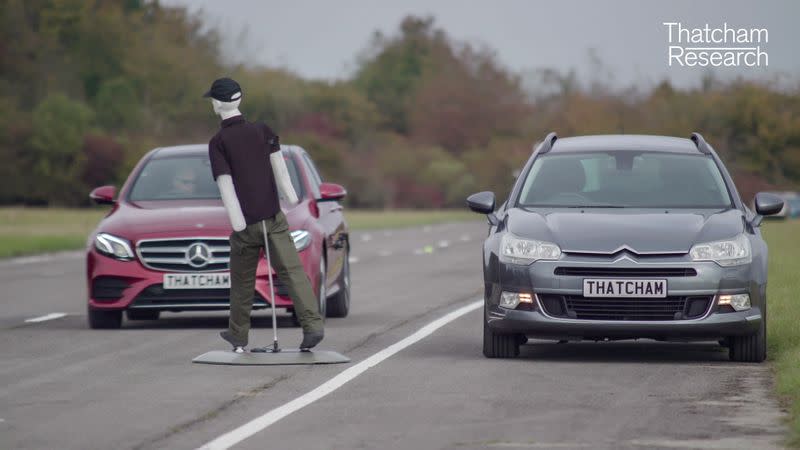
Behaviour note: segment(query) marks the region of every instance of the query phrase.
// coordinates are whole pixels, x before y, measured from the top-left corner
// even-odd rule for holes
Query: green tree
[[[380,112],[386,126],[395,132],[404,133],[408,130],[407,110],[409,106],[409,100],[419,81],[437,60],[443,63],[442,58],[449,50],[445,34],[433,28],[434,18],[421,18],[410,16],[403,20],[400,28],[401,34],[393,38],[388,38],[379,33],[375,34],[369,50],[363,60],[354,80],[355,85],[366,94],[367,98],[374,103]]]
[[[93,118],[93,112],[85,104],[70,99],[62,94],[53,94],[44,99],[33,111],[32,120],[32,133],[29,144],[29,153],[27,157],[31,171],[29,175],[33,184],[33,195],[60,203],[69,203],[77,200],[76,194],[84,186],[76,186],[84,161],[81,151],[85,134],[88,130]]]
[[[104,129],[115,130],[134,128],[139,125],[140,121],[141,108],[137,94],[131,82],[122,77],[118,77],[103,82],[100,87],[94,101],[98,122]]]

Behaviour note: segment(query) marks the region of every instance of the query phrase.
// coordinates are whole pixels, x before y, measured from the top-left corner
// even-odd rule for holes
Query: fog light
[[[516,309],[519,304],[533,304],[532,295],[529,293],[521,293],[502,291],[500,301],[500,306],[504,308],[511,309]]]
[[[751,308],[751,306],[749,294],[744,293],[746,294],[720,295],[717,303],[720,305],[729,305],[736,311],[741,311],[746,310]]]

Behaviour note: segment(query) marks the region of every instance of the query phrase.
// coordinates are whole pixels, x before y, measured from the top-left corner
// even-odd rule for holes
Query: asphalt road
[[[0,448],[61,449],[196,448],[299,397],[457,308],[478,301],[481,288],[480,243],[486,231],[482,222],[398,230],[353,233],[352,308],[349,318],[328,320],[324,347],[347,354],[353,363],[329,366],[247,367],[193,365],[191,359],[207,350],[227,348],[216,333],[227,325],[226,313],[168,314],[156,322],[125,322],[121,330],[89,330],[86,324],[84,262],[80,254],[0,262]],[[778,448],[783,436],[782,415],[772,395],[769,366],[728,363],[726,351],[713,344],[669,344],[648,342],[576,343],[528,342],[517,360],[487,360],[481,355],[481,311],[477,308],[365,371],[332,393],[242,440],[236,448],[319,449],[610,448]],[[269,311],[256,313],[251,344],[270,343]],[[285,314],[278,321],[283,346],[297,346],[301,334]],[[25,321],[55,313],[67,314],[39,322]]]

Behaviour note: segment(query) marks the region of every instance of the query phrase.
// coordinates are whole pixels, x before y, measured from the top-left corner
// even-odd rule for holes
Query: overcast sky
[[[786,84],[800,79],[800,60],[797,49],[800,42],[800,0],[758,1],[654,1],[636,0],[604,1],[563,1],[505,0],[486,1],[454,0],[294,0],[290,1],[256,0],[161,0],[164,5],[184,5],[201,14],[206,23],[222,31],[224,52],[229,61],[285,67],[307,78],[335,79],[347,77],[353,73],[359,52],[365,49],[373,32],[395,33],[402,18],[408,14],[431,15],[452,38],[495,49],[500,62],[517,73],[542,68],[553,68],[563,71],[575,69],[584,80],[593,75],[620,87],[632,84],[651,85],[666,77],[679,86],[696,85],[706,69],[669,67],[667,29],[662,22],[680,22],[687,27],[722,27],[724,21],[732,28],[767,28],[770,40],[759,45],[769,56],[769,67],[717,68],[714,72],[721,77],[779,78]],[[594,51],[608,73],[601,76],[590,62],[589,51]]]

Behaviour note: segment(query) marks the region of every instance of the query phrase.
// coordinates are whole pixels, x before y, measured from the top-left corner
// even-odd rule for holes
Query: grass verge
[[[42,208],[2,207],[0,211],[0,258],[65,250],[73,250],[82,248],[90,232],[107,212],[107,208],[76,209],[60,208]]]
[[[351,230],[397,228],[451,222],[477,220],[484,220],[486,218],[466,209],[460,210],[390,210],[386,211],[354,210],[346,211],[345,217]]]
[[[108,207],[84,209],[50,208],[1,207],[0,212],[0,258],[59,251],[81,249],[89,234],[108,211]],[[351,230],[396,228],[456,221],[473,220],[481,220],[480,216],[465,210],[394,210],[388,211],[346,210],[346,218]]]
[[[768,353],[776,378],[776,390],[783,403],[790,412],[789,421],[790,435],[787,443],[794,448],[800,448],[800,301],[797,296],[800,291],[800,231],[800,221],[769,221],[761,228],[769,246],[768,317]]]

